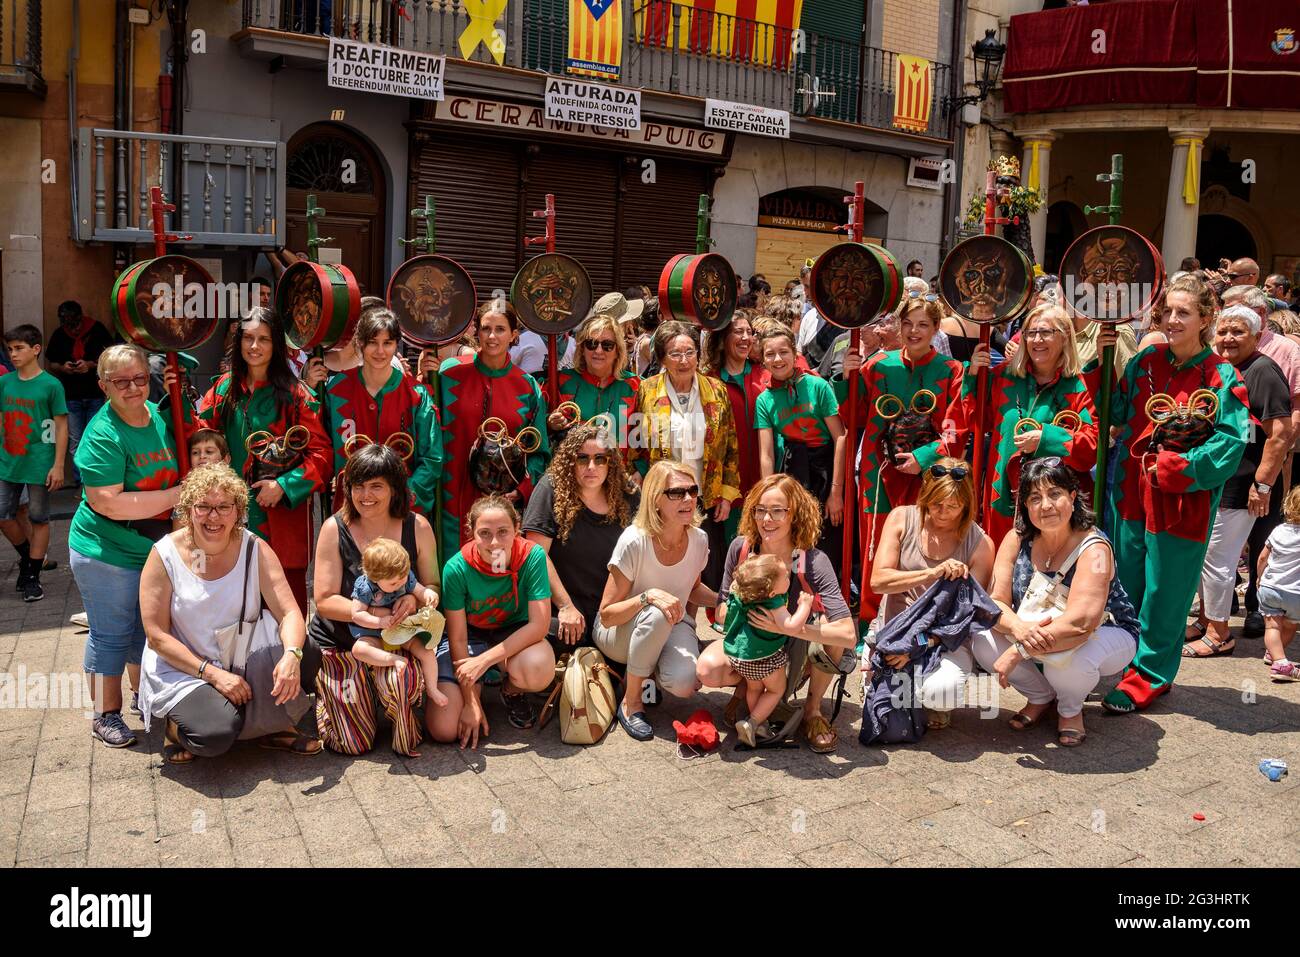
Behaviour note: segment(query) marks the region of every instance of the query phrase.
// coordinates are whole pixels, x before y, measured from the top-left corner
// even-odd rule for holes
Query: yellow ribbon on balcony
[[[509,0],[464,0],[464,7],[469,17],[469,23],[459,36],[459,48],[464,59],[469,59],[480,44],[485,45],[498,65],[503,65],[506,44],[504,33],[496,28],[496,23],[507,8]]]
[[[1179,137],[1174,140],[1174,146],[1187,146],[1187,152],[1185,164],[1183,187],[1183,198],[1186,205],[1196,205],[1199,199],[1199,171],[1198,150],[1204,141],[1197,137]]]

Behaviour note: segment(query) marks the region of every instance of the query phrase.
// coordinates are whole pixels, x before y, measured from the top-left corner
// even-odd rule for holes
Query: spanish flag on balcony
[[[922,57],[898,53],[894,90],[895,100],[893,123],[894,127],[923,134],[928,129],[931,111],[932,93],[932,74],[930,61]]]
[[[800,23],[803,0],[648,0],[634,11],[635,40],[643,46],[668,48],[672,46],[674,5],[680,9],[677,31],[677,49],[700,55],[716,57],[743,64],[758,65],[784,70],[792,65],[796,35]]]
[[[617,81],[620,75],[623,34],[621,0],[569,0],[569,20],[567,72]]]

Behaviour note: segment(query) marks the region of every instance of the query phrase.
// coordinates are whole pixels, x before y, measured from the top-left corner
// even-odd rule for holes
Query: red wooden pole
[[[855,547],[854,532],[856,509],[856,473],[854,467],[857,423],[856,404],[861,376],[860,372],[853,375],[848,382],[848,402],[845,425],[847,434],[843,472],[844,480],[844,496],[842,526],[843,538],[841,572],[841,588],[847,602],[851,590],[852,562]],[[849,236],[851,241],[861,243],[863,236],[864,201],[865,183],[857,181],[852,199],[845,197],[845,203],[851,203],[851,221],[849,225]],[[850,334],[849,352],[856,353],[860,348],[860,329],[854,327]]]
[[[556,218],[554,193],[545,195],[545,209],[532,211],[533,217],[545,218],[545,237],[533,237],[524,239],[526,245],[545,243],[546,253],[554,253],[556,243],[555,222]],[[558,360],[557,337],[553,335],[547,335],[548,362],[547,397],[552,412],[558,404]]]
[[[167,357],[168,367],[172,374],[169,396],[179,473],[183,479],[190,469],[187,435],[180,381],[182,372],[177,353],[172,350]],[[166,232],[163,222],[163,213],[175,210],[175,205],[163,202],[161,187],[153,186],[150,191],[155,258],[166,255],[166,243],[187,237],[180,237]]]
[[[983,498],[982,479],[988,396],[988,367],[986,363],[977,374],[975,427],[973,434],[972,476],[976,497],[976,509],[977,519],[982,517]],[[994,235],[997,222],[995,173],[990,170],[986,174],[984,235]],[[987,350],[991,348],[991,324],[982,322],[980,326],[980,346]]]

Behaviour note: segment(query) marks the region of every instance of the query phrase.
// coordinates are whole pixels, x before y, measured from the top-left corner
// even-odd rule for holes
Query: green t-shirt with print
[[[804,373],[792,384],[788,382],[775,384],[759,395],[755,408],[754,429],[771,429],[788,439],[812,447],[820,447],[831,441],[830,432],[825,423],[825,419],[838,413],[838,404],[832,386],[819,377]]]
[[[63,385],[48,372],[41,371],[35,376],[24,381],[16,371],[0,377],[0,420],[3,424],[3,451],[0,455],[0,479],[13,483],[44,485],[56,458],[56,432],[53,420],[55,416],[67,416],[67,408]]]
[[[120,485],[125,492],[163,490],[179,483],[179,471],[169,421],[153,402],[145,402],[150,414],[148,425],[133,427],[124,422],[107,402],[87,424],[75,454],[75,460],[85,487],[92,488]],[[92,511],[83,491],[83,498],[74,516],[69,533],[69,546],[85,556],[114,566],[136,569],[143,568],[153,541],[122,522],[107,518]],[[162,512],[156,518],[168,521],[171,512]]]
[[[751,610],[770,609],[774,610],[787,607],[788,597],[783,593],[755,603],[745,603],[733,592],[727,595],[728,604],[725,622],[724,650],[727,655],[742,661],[757,661],[777,653],[784,647],[788,639],[785,635],[759,629],[748,622],[748,615]]]
[[[496,629],[526,624],[528,620],[528,602],[536,600],[550,599],[551,593],[547,572],[546,552],[535,544],[529,551],[518,572],[518,592],[512,596],[512,576],[508,574],[497,576],[485,575],[471,567],[459,551],[446,564],[443,574],[443,603],[445,611],[464,611],[469,625],[482,629]]]

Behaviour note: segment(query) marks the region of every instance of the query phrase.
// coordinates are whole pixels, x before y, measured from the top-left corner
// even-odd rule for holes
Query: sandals
[[[801,730],[812,752],[821,754],[834,752],[838,744],[838,735],[822,713],[817,713],[804,719],[801,726]],[[829,743],[818,745],[816,739],[830,737]]]
[[[927,721],[927,730],[943,730],[949,728],[952,722],[952,711],[931,711]]]
[[[165,744],[163,752],[163,757],[166,763],[173,765],[184,765],[194,761],[195,755],[183,747],[179,742],[178,729],[174,720],[167,718],[165,728]]]
[[[1086,731],[1072,728],[1058,729],[1058,744],[1062,747],[1069,748],[1078,747],[1083,743],[1087,736]]]
[[[1039,723],[1052,711],[1055,701],[1048,703],[1036,717],[1032,717],[1022,710],[1007,721],[1012,730],[1021,731],[1028,730]]]
[[[1209,658],[1213,657],[1231,655],[1235,647],[1235,639],[1231,637],[1222,642],[1216,641],[1207,634],[1187,642],[1181,650],[1181,658]],[[1198,643],[1208,649],[1207,653],[1196,652],[1195,647]]]
[[[1199,623],[1194,623],[1187,626],[1184,633],[1184,643],[1192,642],[1204,638],[1207,629]]]
[[[320,739],[311,737],[297,732],[285,732],[280,734],[267,735],[259,739],[259,746],[264,749],[285,751],[303,756],[315,756],[322,751],[323,745]]]
[[[723,716],[723,721],[726,726],[733,729],[737,727],[740,708],[745,703],[744,684],[738,686],[732,697],[728,702],[724,709]]]

